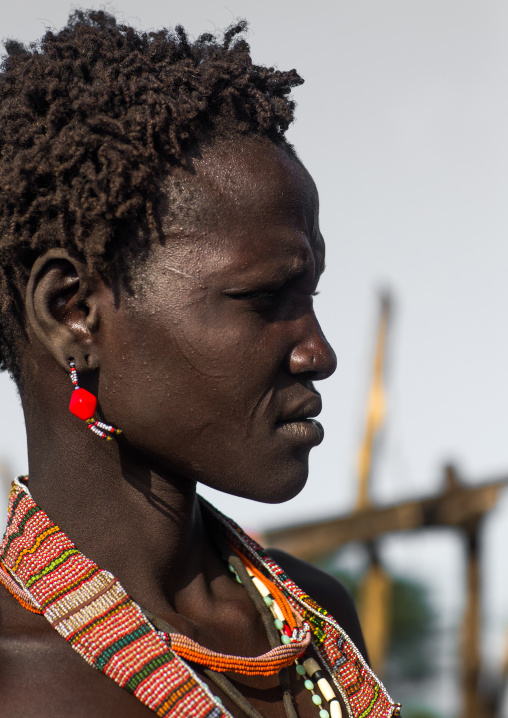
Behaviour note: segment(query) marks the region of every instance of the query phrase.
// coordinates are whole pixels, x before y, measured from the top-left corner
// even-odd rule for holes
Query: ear
[[[33,266],[26,290],[26,310],[28,323],[43,344],[65,370],[69,371],[69,361],[74,360],[78,372],[97,368],[98,360],[94,353],[94,331],[98,325],[98,310],[94,288],[94,276],[90,271],[86,263],[65,249],[51,249],[37,259]]]

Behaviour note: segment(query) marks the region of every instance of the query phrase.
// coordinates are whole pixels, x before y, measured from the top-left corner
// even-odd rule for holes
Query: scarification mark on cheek
[[[179,337],[176,332],[172,338],[173,349],[177,352],[186,365],[197,375],[201,377],[215,380],[224,381],[230,379],[230,372],[222,370],[218,371],[212,369],[208,369],[203,361],[203,347],[198,343],[194,343],[187,339],[180,333]]]
[[[171,272],[184,277],[194,280],[195,282],[199,282],[200,281],[198,276],[197,275],[185,272],[174,267],[165,267],[165,271],[167,272]]]

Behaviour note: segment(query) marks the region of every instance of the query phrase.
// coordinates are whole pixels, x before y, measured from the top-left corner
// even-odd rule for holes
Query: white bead
[[[317,681],[317,685],[322,694],[326,701],[330,701],[336,698],[335,693],[333,689],[327,679],[323,677]],[[311,677],[318,671],[322,670],[318,663],[313,659],[313,658],[309,658],[302,662],[308,675]]]
[[[303,662],[303,666],[304,666],[307,673],[311,678],[316,671],[321,670],[321,669],[318,663],[312,658],[308,658]]]
[[[270,594],[270,592],[268,588],[263,584],[261,580],[254,576],[252,576],[252,581],[262,597],[264,597]]]
[[[322,694],[326,701],[331,701],[336,698],[335,693],[333,689],[329,683],[325,678],[318,679],[317,685]]]
[[[278,618],[282,621],[285,621],[284,616],[281,610],[275,601],[272,604],[271,609],[272,607],[273,612],[276,616]]]
[[[329,710],[331,718],[342,718],[342,712],[340,704],[338,700],[333,700],[329,705]]]

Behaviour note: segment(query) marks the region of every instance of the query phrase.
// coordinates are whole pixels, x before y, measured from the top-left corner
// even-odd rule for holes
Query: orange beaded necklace
[[[296,659],[304,653],[310,642],[311,636],[310,627],[294,609],[292,609],[279,588],[265,577],[246,557],[241,556],[235,549],[231,549],[240,558],[250,575],[260,580],[269,587],[269,591],[280,608],[284,624],[286,639],[279,645],[262,655],[253,657],[234,656],[212,651],[186,636],[172,631],[162,631],[170,649],[176,653],[181,658],[207,667],[214,671],[222,673],[228,672],[245,675],[271,676],[279,673],[282,669],[294,664]]]

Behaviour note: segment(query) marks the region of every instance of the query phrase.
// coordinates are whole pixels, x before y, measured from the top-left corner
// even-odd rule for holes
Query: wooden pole
[[[464,718],[484,718],[485,714],[483,705],[478,691],[480,664],[481,609],[479,556],[478,555],[478,532],[479,522],[474,522],[465,533],[467,551],[466,604],[462,627],[462,682],[464,713]]]
[[[370,485],[375,466],[376,444],[386,416],[386,399],[384,381],[386,358],[387,335],[391,301],[387,294],[381,296],[379,325],[377,331],[371,379],[368,396],[363,437],[357,455],[357,479],[358,491],[356,511],[361,513],[371,507]],[[372,667],[378,675],[382,675],[387,655],[390,636],[390,604],[392,589],[391,577],[382,566],[375,542],[366,542],[371,560],[360,587],[359,604],[359,615]]]
[[[476,698],[479,667],[478,645],[479,637],[479,572],[476,533],[476,526],[471,532],[466,534],[467,540],[467,566],[466,589],[466,604],[462,628],[463,682],[465,713],[466,718],[476,718],[479,712],[478,702]]]
[[[381,295],[381,309],[375,349],[371,382],[368,395],[363,438],[357,454],[357,471],[358,493],[356,505],[356,510],[362,511],[371,505],[370,490],[370,481],[372,473],[374,451],[376,438],[384,422],[386,411],[386,401],[384,385],[384,376],[386,353],[386,343],[391,301],[388,295]]]
[[[371,562],[363,578],[359,588],[359,595],[358,608],[360,621],[365,640],[370,663],[374,671],[378,676],[382,677],[388,653],[391,629],[391,613],[390,609],[393,589],[393,582],[391,577],[380,563],[375,545],[371,543],[369,549],[371,557]]]

